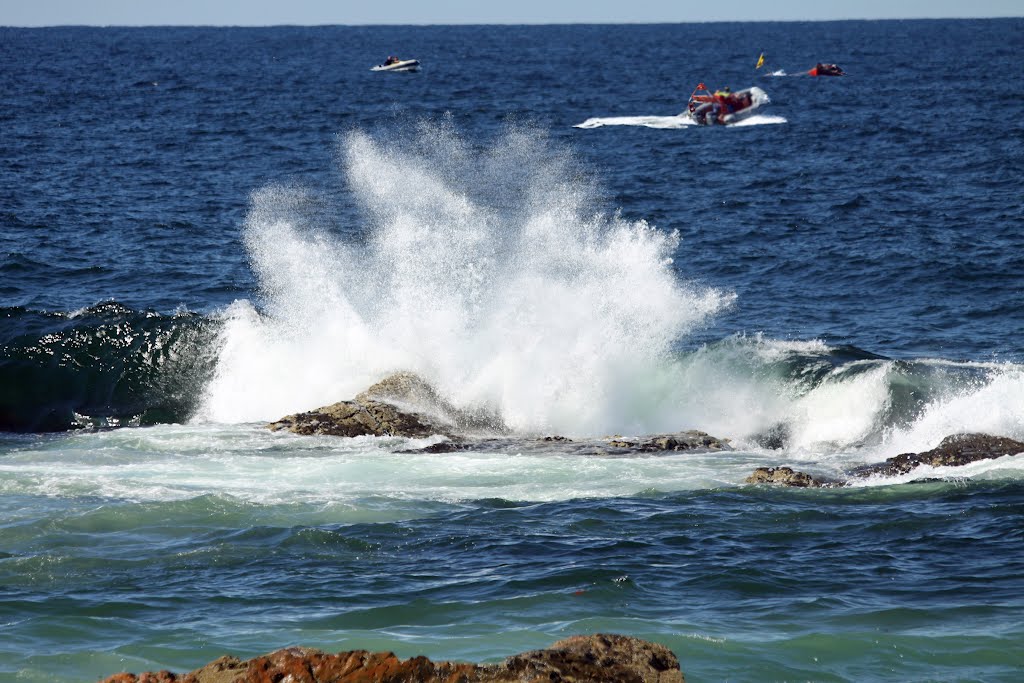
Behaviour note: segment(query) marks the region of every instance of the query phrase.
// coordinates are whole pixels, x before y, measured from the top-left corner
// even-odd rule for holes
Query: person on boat
[[[389,65],[394,64],[400,61],[401,61],[398,57],[389,55],[386,59],[384,63],[385,65]]]
[[[726,113],[734,113],[736,109],[736,101],[734,96],[732,95],[730,87],[726,86],[714,92],[714,96],[716,99],[716,105],[724,106]]]
[[[840,76],[845,75],[845,72],[837,65],[833,63],[817,63],[813,69],[809,73],[813,76]]]

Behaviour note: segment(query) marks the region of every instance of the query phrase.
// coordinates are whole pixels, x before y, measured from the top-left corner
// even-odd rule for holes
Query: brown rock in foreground
[[[188,674],[178,675],[165,671],[136,674],[122,673],[107,677],[102,683],[461,683],[550,683],[554,682],[605,683],[685,683],[676,657],[667,647],[632,637],[608,634],[574,636],[554,643],[550,648],[517,654],[500,664],[490,665],[444,662],[435,663],[423,656],[400,661],[393,653],[371,653],[361,650],[329,654],[306,648],[287,648],[246,661],[231,657],[223,657]]]

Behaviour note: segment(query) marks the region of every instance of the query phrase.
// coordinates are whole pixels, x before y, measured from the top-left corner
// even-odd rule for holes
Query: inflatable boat
[[[692,120],[701,125],[726,125],[736,123],[750,117],[762,107],[770,102],[768,95],[760,88],[755,86],[732,93],[728,88],[712,93],[703,83],[699,83],[691,95],[688,104],[687,113]]]

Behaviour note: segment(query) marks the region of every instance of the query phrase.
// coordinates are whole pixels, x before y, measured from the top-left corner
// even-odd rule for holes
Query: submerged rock
[[[625,438],[619,436],[600,439],[571,439],[561,436],[528,437],[506,436],[487,438],[454,437],[449,440],[419,448],[399,451],[403,453],[446,453],[466,451],[485,452],[513,452],[539,454],[548,454],[552,453],[602,457],[627,457],[638,454],[652,454],[684,451],[701,452],[731,450],[728,440],[714,437],[699,431],[689,431],[675,434]]]
[[[375,653],[359,650],[328,654],[318,650],[298,647],[284,649],[245,661],[227,655],[190,673],[179,675],[166,671],[139,674],[121,673],[108,677],[101,683],[268,683],[282,681],[301,683],[545,683],[557,681],[636,683],[685,683],[678,660],[669,649],[661,645],[626,636],[605,634],[571,637],[554,643],[550,648],[513,655],[500,664],[482,665],[466,663],[434,662],[423,656],[401,660],[392,653]]]
[[[697,429],[672,434],[625,438],[620,436],[613,437],[607,440],[607,444],[614,448],[621,448],[639,452],[677,451],[696,450],[732,450],[727,439],[719,439]]]

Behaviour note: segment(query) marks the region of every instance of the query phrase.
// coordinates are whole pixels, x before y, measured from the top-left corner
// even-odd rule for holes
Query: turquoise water
[[[488,662],[575,633],[613,631],[655,640],[672,647],[692,680],[809,679],[1013,680],[1021,665],[1021,606],[1021,455],[972,466],[969,480],[897,484],[880,482],[846,490],[765,490],[741,485],[744,474],[779,457],[763,450],[616,459],[545,453],[411,455],[394,453],[404,440],[338,440],[280,435],[245,425],[228,428],[168,426],[66,436],[4,438],[2,614],[5,631],[0,660],[10,680],[88,680],[126,668],[190,670],[228,651],[247,657],[292,643],[332,650],[364,648]]]

